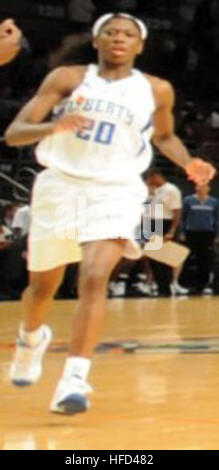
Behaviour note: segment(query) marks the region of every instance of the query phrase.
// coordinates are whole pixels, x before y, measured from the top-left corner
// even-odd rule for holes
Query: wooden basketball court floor
[[[91,382],[95,390],[92,399],[92,407],[88,412],[74,417],[59,416],[49,413],[48,406],[66,354],[65,349],[69,331],[71,314],[76,302],[64,301],[56,301],[49,319],[54,331],[54,343],[45,360],[44,375],[38,384],[27,389],[19,389],[12,386],[8,379],[8,369],[12,353],[12,346],[20,316],[20,303],[0,303],[0,448],[7,450],[13,449],[18,450],[54,450],[69,449],[74,450],[121,449],[125,450],[186,449],[219,449],[219,317],[217,297],[159,299],[120,299],[110,300],[102,342],[109,343],[120,341],[138,341],[143,347],[134,353],[123,352],[121,347],[107,348],[96,353],[91,376]]]

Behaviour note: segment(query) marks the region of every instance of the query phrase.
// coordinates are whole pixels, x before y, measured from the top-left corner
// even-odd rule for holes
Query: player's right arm
[[[21,110],[6,130],[5,135],[6,143],[10,146],[20,146],[31,145],[56,132],[63,132],[67,130],[76,130],[85,128],[87,123],[86,119],[77,114],[73,114],[60,117],[58,121],[54,122],[43,122],[47,117],[55,106],[65,97],[71,94],[74,88],[77,87],[81,80],[84,72],[83,67],[60,67],[49,74],[43,82],[35,95]]]

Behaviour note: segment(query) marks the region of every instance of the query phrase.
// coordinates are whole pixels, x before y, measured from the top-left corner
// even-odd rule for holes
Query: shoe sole
[[[71,394],[65,399],[59,402],[53,407],[51,409],[52,412],[67,415],[73,415],[79,413],[81,413],[87,411],[88,407],[89,407],[88,402],[85,398],[78,394]]]

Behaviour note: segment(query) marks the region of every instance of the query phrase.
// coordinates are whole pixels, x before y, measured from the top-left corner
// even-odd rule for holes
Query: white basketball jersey
[[[57,117],[64,113],[79,113],[90,120],[90,127],[82,132],[65,131],[48,136],[41,141],[37,147],[36,153],[39,163],[47,167],[64,173],[77,178],[85,178],[101,182],[114,182],[125,183],[132,180],[148,168],[152,158],[152,150],[150,142],[153,132],[153,115],[155,108],[155,103],[150,82],[140,71],[133,69],[130,76],[119,80],[109,80],[98,76],[98,66],[90,65],[87,69],[84,79],[76,90],[58,106],[54,109],[54,113]]]

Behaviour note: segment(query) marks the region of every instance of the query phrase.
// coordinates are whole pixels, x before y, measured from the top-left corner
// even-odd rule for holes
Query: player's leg
[[[24,317],[24,321],[25,331],[29,333],[34,331],[38,329],[42,324],[47,313],[50,309],[54,295],[55,295],[62,281],[64,274],[65,267],[61,266],[44,272],[30,272],[30,281],[29,285],[22,295],[22,304]]]
[[[23,294],[23,301],[24,321],[20,327],[16,345],[16,349],[10,372],[10,378],[15,385],[21,386],[25,386],[33,384],[40,378],[42,371],[42,358],[51,340],[51,331],[49,327],[43,324],[45,317],[49,310],[54,296],[62,280],[64,272],[64,267],[60,267],[44,272],[40,272],[30,273],[30,284]]]
[[[90,368],[92,356],[102,329],[105,310],[106,308],[107,284],[112,271],[121,258],[124,250],[124,242],[116,240],[107,240],[87,243],[83,245],[83,261],[81,265],[79,281],[79,302],[77,314],[72,330],[72,335],[68,359],[65,364],[62,378],[59,382],[51,404],[51,410],[56,412],[72,414],[78,412],[85,411],[89,405],[86,394],[90,391],[86,383]]]
[[[121,258],[123,251],[123,242],[114,240],[112,241],[108,240],[106,241],[97,241],[84,244],[83,248],[83,260],[80,271],[79,280],[79,302],[77,316],[72,330],[73,334],[69,354],[69,356],[79,356],[91,358],[102,328],[103,317],[106,306],[106,297],[108,280],[112,271]]]

